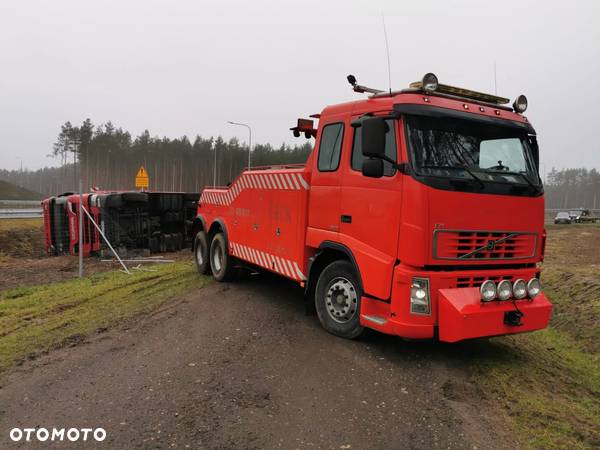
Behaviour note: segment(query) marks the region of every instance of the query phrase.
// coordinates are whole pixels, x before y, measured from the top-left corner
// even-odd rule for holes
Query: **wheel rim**
[[[358,297],[354,286],[351,281],[343,277],[337,277],[330,282],[325,296],[325,304],[327,312],[331,319],[339,323],[345,323],[351,320],[355,315],[358,308]]]
[[[205,250],[203,245],[201,241],[200,240],[197,244],[196,249],[196,258],[197,262],[200,266],[204,264],[204,256]]]
[[[216,272],[220,272],[222,267],[222,263],[223,253],[221,246],[217,243],[216,243],[213,254],[213,265]]]

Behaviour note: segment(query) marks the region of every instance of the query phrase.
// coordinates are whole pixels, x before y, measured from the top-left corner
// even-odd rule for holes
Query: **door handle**
[[[341,215],[341,222],[344,223],[352,223],[352,216],[350,215]]]

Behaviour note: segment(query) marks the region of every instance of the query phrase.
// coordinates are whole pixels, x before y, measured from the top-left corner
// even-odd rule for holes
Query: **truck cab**
[[[525,116],[526,100],[522,95],[512,108],[505,106],[507,99],[441,84],[429,73],[424,79],[399,92],[381,92],[353,84],[355,92],[371,92],[370,98],[326,107],[318,116],[319,128],[309,130],[304,122],[294,129],[316,137],[315,146],[300,174],[309,186],[304,199],[270,197],[246,204],[246,219],[256,227],[255,218],[268,211],[293,217],[297,234],[290,232],[289,241],[271,247],[277,257],[287,254],[306,276],[302,281],[324,327],[334,334],[356,338],[366,327],[409,338],[435,338],[449,342],[478,337],[544,329],[549,319],[552,306],[541,291],[539,279],[545,244],[543,187],[539,175],[539,153],[535,131]],[[242,245],[249,242],[260,251],[261,241],[280,241],[267,232],[257,241],[252,241],[253,230],[238,231],[235,224],[244,219],[228,218],[229,212],[219,208],[211,210],[200,208],[198,213],[209,232],[204,236],[207,259],[209,255],[210,228],[215,219]],[[235,206],[236,200],[245,203],[239,194],[226,196],[223,206]],[[224,193],[217,189],[203,194],[204,203],[211,197]],[[234,245],[233,258],[254,262],[243,252],[237,254]],[[302,249],[290,253],[286,250],[296,245]],[[252,170],[241,175],[252,180]],[[253,189],[252,182],[243,184]]]

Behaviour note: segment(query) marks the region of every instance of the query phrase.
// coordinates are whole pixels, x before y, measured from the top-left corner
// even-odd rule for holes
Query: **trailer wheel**
[[[208,273],[210,268],[209,259],[209,253],[207,237],[205,231],[200,231],[195,235],[194,242],[194,258],[197,269],[200,274],[203,275]]]
[[[365,330],[360,324],[360,301],[362,294],[354,268],[349,261],[339,260],[328,265],[321,273],[318,279],[315,294],[315,305],[318,317],[322,325],[328,332],[341,337],[352,339],[359,337]]]
[[[227,281],[232,278],[233,268],[233,261],[231,256],[229,255],[224,234],[219,232],[212,239],[210,247],[210,265],[213,276],[217,281]]]

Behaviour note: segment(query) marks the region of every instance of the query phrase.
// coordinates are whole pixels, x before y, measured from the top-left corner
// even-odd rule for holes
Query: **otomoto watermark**
[[[37,441],[41,442],[52,441],[68,441],[72,442],[83,441],[92,441],[101,442],[105,440],[107,436],[107,431],[103,428],[49,428],[39,427],[37,428],[11,428],[9,435],[11,440],[15,442],[26,442]]]

